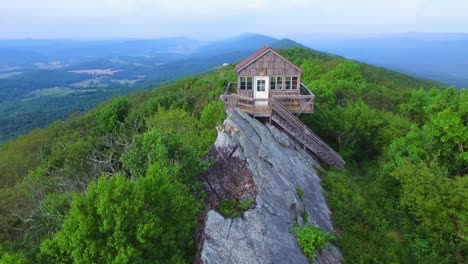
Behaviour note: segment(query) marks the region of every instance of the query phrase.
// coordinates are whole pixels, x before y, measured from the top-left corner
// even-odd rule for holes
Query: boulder
[[[317,171],[321,169],[317,161],[293,140],[273,126],[264,124],[244,113],[236,110],[228,112],[228,117],[218,131],[218,137],[214,147],[210,154],[215,162],[213,169],[201,176],[207,191],[210,210],[207,212],[203,229],[200,234],[197,263],[305,263],[309,262],[298,246],[296,238],[289,230],[297,223],[303,224],[302,213],[305,209],[309,216],[308,222],[326,231],[333,231],[330,213],[325,200]],[[251,208],[238,217],[232,219],[223,217],[216,209],[221,199],[249,199],[255,199]],[[341,263],[341,252],[334,246],[330,244],[315,256],[315,263]],[[296,189],[301,189],[304,194],[302,200],[297,193]]]

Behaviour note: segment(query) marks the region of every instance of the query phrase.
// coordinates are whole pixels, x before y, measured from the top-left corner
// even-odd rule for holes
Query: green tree
[[[128,100],[122,97],[117,97],[98,111],[96,118],[98,122],[98,131],[101,133],[109,133],[118,127],[119,124],[123,123],[124,119],[128,113],[130,106]]]
[[[199,204],[184,185],[173,179],[169,171],[156,165],[151,165],[145,177],[135,181],[126,179],[123,175],[119,174],[114,177],[102,177],[96,182],[91,183],[86,194],[82,196],[74,196],[70,213],[64,221],[63,230],[58,233],[50,240],[45,240],[41,245],[39,260],[44,263],[174,263],[189,262],[193,252],[193,232],[195,227]]]
[[[19,253],[10,254],[8,253],[3,253],[0,258],[0,263],[3,264],[25,264],[29,263],[28,259],[23,255]]]
[[[429,164],[422,162],[416,163],[412,163],[405,161],[390,174],[402,183],[402,191],[400,201],[401,205],[405,207],[414,218],[416,228],[416,232],[426,239],[433,246],[432,250],[443,256],[462,256],[468,248],[467,234],[468,218],[467,214],[468,210],[468,177],[458,177],[450,180],[448,171],[442,167],[433,162]],[[464,259],[458,259],[459,262]]]
[[[183,144],[178,136],[171,133],[162,133],[155,128],[141,135],[135,136],[131,149],[122,156],[123,168],[128,171],[129,177],[141,177],[145,175],[150,164],[157,164],[162,168],[166,168],[171,171],[174,177],[186,184],[193,185],[195,177],[201,170],[204,166],[194,149]]]

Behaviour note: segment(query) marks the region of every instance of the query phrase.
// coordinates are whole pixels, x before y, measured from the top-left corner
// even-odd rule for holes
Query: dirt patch
[[[115,73],[123,71],[124,70],[120,70],[102,69],[89,69],[85,70],[78,70],[68,71],[74,73],[78,73],[83,74],[81,73],[88,74],[105,75],[112,75]]]
[[[206,157],[216,161],[212,168],[199,176],[199,180],[204,183],[206,195],[205,203],[207,207],[203,215],[199,220],[196,238],[196,242],[198,250],[195,263],[201,263],[200,258],[201,251],[204,243],[203,232],[205,225],[207,212],[212,209],[217,211],[221,201],[224,199],[229,200],[246,200],[251,199],[255,200],[256,194],[256,189],[252,174],[248,166],[247,161],[234,156],[236,149],[226,148],[218,149],[213,147]],[[255,206],[254,202],[251,206]]]
[[[209,153],[209,157],[217,161],[211,169],[200,176],[200,180],[205,184],[205,190],[207,195],[207,199],[206,201],[209,209],[217,209],[218,206],[221,200],[225,199],[230,200],[242,200],[255,198],[256,194],[256,190],[252,174],[248,166],[247,161],[241,159],[233,155],[236,149],[224,149],[220,150],[216,149],[212,149]]]

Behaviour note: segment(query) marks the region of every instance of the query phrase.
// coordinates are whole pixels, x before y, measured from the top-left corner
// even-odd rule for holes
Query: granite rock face
[[[330,212],[323,196],[319,178],[315,168],[321,168],[317,162],[290,138],[274,127],[263,124],[244,113],[237,111],[231,111],[219,130],[217,140],[211,154],[216,162],[212,170],[202,176],[207,190],[210,208],[215,208],[221,199],[255,199],[252,207],[241,216],[233,219],[227,219],[214,210],[209,210],[206,216],[204,228],[200,234],[197,262],[209,264],[214,263],[309,263],[297,244],[295,236],[289,232],[296,222],[302,223],[301,213],[306,210],[309,216],[309,222],[327,231],[332,231]],[[331,244],[316,254],[315,263],[341,263],[342,256],[339,250]],[[296,188],[302,189],[304,193],[303,200],[297,195]]]

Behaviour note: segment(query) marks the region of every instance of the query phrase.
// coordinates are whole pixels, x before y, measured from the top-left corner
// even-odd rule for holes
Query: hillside
[[[213,161],[205,158],[215,141],[217,134],[216,128],[226,117],[220,97],[228,82],[236,80],[232,65],[160,86],[156,89],[113,99],[86,113],[56,122],[44,129],[38,129],[0,146],[0,262],[14,263],[99,262],[193,262],[197,251],[195,231],[207,206],[199,176],[213,165]],[[342,172],[326,168],[320,175],[336,233],[333,243],[340,247],[345,263],[462,263],[467,261],[468,249],[467,235],[468,165],[468,92],[440,88],[438,84],[311,50],[296,48],[280,52],[304,70],[302,81],[316,94],[316,110],[314,114],[300,116],[302,121],[323,138],[346,159],[347,167]]]

